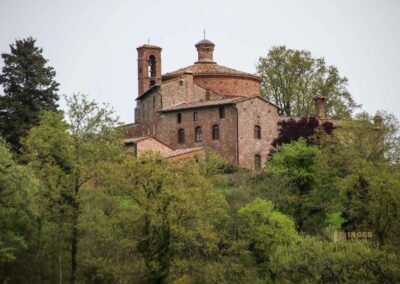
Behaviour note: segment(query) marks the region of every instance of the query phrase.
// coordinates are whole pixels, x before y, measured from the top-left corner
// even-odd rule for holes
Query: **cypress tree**
[[[59,98],[57,93],[59,84],[55,80],[55,73],[54,68],[46,65],[48,60],[44,58],[42,54],[43,50],[35,45],[36,40],[29,36],[28,38],[16,41],[10,45],[11,53],[4,53],[1,55],[4,61],[4,65],[0,77],[0,83],[3,87],[4,94],[0,96],[0,134],[11,146],[14,151],[18,152],[20,148],[20,140],[28,131],[33,126],[39,124],[39,115],[42,110],[51,110],[56,111],[58,107],[57,102]]]

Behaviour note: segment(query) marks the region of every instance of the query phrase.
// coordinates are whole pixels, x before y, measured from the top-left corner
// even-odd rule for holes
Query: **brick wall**
[[[199,85],[206,89],[209,89],[219,94],[227,96],[252,96],[260,94],[260,85],[259,81],[248,78],[235,77],[221,76],[194,76],[194,82]]]
[[[239,166],[246,168],[254,168],[254,158],[256,154],[260,154],[262,167],[264,167],[265,162],[272,147],[271,145],[273,141],[277,136],[277,121],[278,117],[277,108],[260,98],[254,98],[238,103],[237,104],[239,119]],[[256,139],[254,136],[254,129],[255,125],[259,125],[261,128],[261,139]]]
[[[187,101],[191,102],[195,101],[206,100],[207,92],[209,95],[209,99],[218,99],[222,97],[212,92],[209,92],[203,88],[193,83],[189,75],[166,83],[161,86],[150,93],[142,97],[138,102],[140,105],[140,123],[141,121],[143,135],[151,135],[155,136],[159,131],[158,127],[156,122],[160,119],[160,115],[158,111],[164,108],[184,103]],[[192,90],[188,98],[187,92],[188,88]]]
[[[124,137],[125,138],[141,137],[144,136],[143,133],[143,129],[141,124],[128,124],[120,127],[120,131],[121,130]]]
[[[172,151],[172,149],[166,145],[163,144],[153,138],[149,138],[141,141],[137,142],[137,156],[139,157],[144,153],[150,151],[158,153],[166,153]]]
[[[237,161],[236,149],[237,147],[236,139],[237,135],[237,112],[235,107],[231,105],[232,106],[225,106],[225,118],[221,119],[219,117],[219,108],[217,107],[202,108],[191,110],[180,111],[182,118],[182,122],[177,124],[177,114],[179,111],[164,113],[161,115],[157,126],[158,132],[156,137],[161,141],[169,145],[175,149],[198,147],[210,148],[219,153],[231,163],[236,165]],[[199,126],[202,127],[202,142],[195,142],[195,128]],[[185,144],[178,144],[178,130],[182,128],[185,130]],[[215,124],[219,126],[219,140],[212,140],[212,128]],[[197,111],[198,121],[193,121],[193,112]]]

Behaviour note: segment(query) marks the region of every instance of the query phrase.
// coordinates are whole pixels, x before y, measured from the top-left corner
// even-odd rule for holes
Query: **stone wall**
[[[162,113],[158,122],[157,128],[159,130],[156,137],[161,141],[169,145],[175,149],[202,147],[211,149],[217,152],[229,161],[229,163],[237,165],[237,142],[237,113],[236,108],[233,105],[225,106],[225,118],[219,119],[219,107],[198,108],[198,109]],[[202,127],[202,142],[195,142],[195,127]],[[178,129],[185,129],[185,144],[179,144],[178,142]],[[215,124],[219,126],[219,140],[212,140],[212,128]],[[177,123],[177,113],[181,113],[182,119],[181,123]],[[194,121],[193,117],[193,112],[197,112],[198,121]]]
[[[254,96],[260,94],[260,82],[254,79],[238,77],[218,76],[194,76],[194,82],[205,89],[209,89],[219,94],[226,96]]]
[[[139,157],[144,153],[149,151],[162,154],[163,153],[167,153],[173,151],[170,147],[167,146],[153,138],[148,138],[141,141],[137,142],[137,156]]]
[[[248,168],[254,168],[255,165],[254,160],[256,154],[261,155],[261,164],[264,168],[265,162],[272,147],[271,145],[273,141],[277,136],[277,121],[278,117],[277,108],[262,99],[262,98],[257,97],[237,103],[239,119],[239,167]],[[261,139],[256,139],[254,135],[254,129],[257,124],[261,127]]]

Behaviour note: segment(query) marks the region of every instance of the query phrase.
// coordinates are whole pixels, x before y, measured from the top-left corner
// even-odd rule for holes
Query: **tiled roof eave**
[[[255,80],[259,82],[262,80],[258,77],[258,76],[250,74],[238,74],[226,72],[197,72],[193,73],[193,76],[221,76],[228,77],[243,78]],[[184,75],[184,72],[180,73],[167,73],[163,75],[162,74],[162,79],[171,79]]]
[[[201,108],[216,107],[224,105],[233,105],[237,103],[235,102],[227,102],[225,103],[213,104],[209,105],[205,105],[189,106],[185,106],[168,109],[159,110],[158,112],[162,113],[178,111],[187,110],[197,109]]]

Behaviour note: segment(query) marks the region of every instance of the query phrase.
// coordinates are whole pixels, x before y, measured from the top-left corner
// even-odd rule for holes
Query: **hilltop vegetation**
[[[33,124],[30,120],[17,140],[5,138],[0,144],[0,283],[283,283],[396,283],[400,281],[400,154],[399,123],[392,115],[381,112],[376,117],[365,113],[341,121],[340,127],[328,131],[322,126],[287,139],[282,138],[263,171],[257,172],[233,168],[217,155],[208,151],[206,155],[171,163],[152,153],[135,159],[124,146],[117,126],[118,121],[110,107],[99,105],[83,95],[76,94],[67,99],[68,109],[65,113],[45,107],[41,108]],[[362,238],[333,242],[334,231],[359,232]]]

